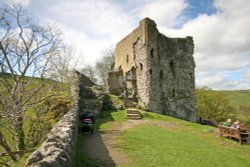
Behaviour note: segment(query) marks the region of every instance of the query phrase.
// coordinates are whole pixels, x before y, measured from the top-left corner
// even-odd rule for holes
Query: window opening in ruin
[[[151,57],[153,58],[154,56],[154,49],[152,48],[150,52]]]
[[[126,55],[126,62],[129,63],[129,55]]]
[[[173,77],[175,78],[175,66],[173,61],[171,61],[169,65],[170,65],[170,69]]]
[[[163,70],[160,70],[160,79],[164,78],[163,77]]]
[[[149,71],[150,75],[152,75],[152,67]]]
[[[175,97],[175,89],[173,89],[172,92],[172,97]]]
[[[140,63],[140,70],[143,70],[143,65],[144,64]]]
[[[189,79],[192,80],[193,76],[192,77],[192,73],[189,73]]]

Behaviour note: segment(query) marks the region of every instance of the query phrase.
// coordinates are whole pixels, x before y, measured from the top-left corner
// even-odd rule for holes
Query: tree
[[[53,95],[51,91],[49,91],[51,87],[45,77],[48,71],[52,68],[49,63],[50,58],[58,52],[61,41],[60,38],[60,33],[53,28],[48,26],[42,26],[37,23],[26,13],[24,11],[20,5],[12,4],[7,4],[5,7],[0,9],[0,25],[1,29],[0,40],[0,105],[0,130],[4,128],[14,134],[17,149],[21,150],[25,150],[25,135],[23,125],[26,112],[37,104]],[[10,152],[6,146],[6,142],[4,146],[1,142],[0,145],[8,152]],[[1,130],[0,141],[5,139]]]
[[[111,47],[107,48],[104,50],[102,52],[103,57],[97,62],[95,68],[98,76],[100,80],[100,84],[106,89],[108,85],[107,86],[107,81],[108,73],[112,71],[113,71],[114,65],[114,60],[115,56],[114,49],[111,45]]]
[[[69,82],[71,79],[71,70],[77,68],[79,61],[82,56],[81,54],[77,54],[75,50],[71,47],[63,46],[62,48],[58,50],[58,51],[55,55],[50,57],[49,61],[49,65],[53,68],[49,71],[48,76],[51,78],[57,81],[64,82]]]
[[[217,91],[212,91],[211,89],[204,87],[205,88],[200,88],[196,89],[196,105],[199,118],[200,117],[203,119],[209,120],[217,122],[217,123],[223,121],[221,120],[225,120],[230,112],[231,108],[229,104],[229,101],[227,97],[224,93]]]
[[[95,70],[92,66],[89,65],[85,66],[85,67],[81,69],[81,73],[82,73],[92,81],[95,83],[97,82]]]

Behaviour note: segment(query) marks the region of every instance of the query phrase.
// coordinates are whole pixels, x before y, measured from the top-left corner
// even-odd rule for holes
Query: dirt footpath
[[[117,133],[112,131],[107,133],[96,132],[95,131],[93,135],[89,134],[83,134],[84,136],[84,140],[83,149],[86,157],[90,160],[96,164],[96,166],[107,166],[111,167],[118,166],[122,166],[126,165],[127,161],[126,157],[118,150],[115,148],[115,144],[114,140],[118,135]]]
[[[139,125],[149,125],[168,126],[173,126],[173,124],[164,122],[158,122],[147,120],[129,120],[121,124],[114,122],[112,123],[112,127],[116,127],[114,130],[110,131],[101,132],[95,131],[93,135],[89,134],[82,134],[80,135],[84,135],[83,148],[86,157],[90,160],[96,164],[96,166],[105,166],[110,167],[121,166],[125,167],[126,166],[132,166],[129,163],[128,159],[124,153],[117,147],[116,140],[121,134],[123,132],[130,128],[132,128]]]

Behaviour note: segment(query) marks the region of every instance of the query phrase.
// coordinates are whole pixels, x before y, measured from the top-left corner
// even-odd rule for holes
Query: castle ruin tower
[[[141,106],[146,109],[153,112],[168,115],[187,120],[192,122],[196,122],[195,99],[195,78],[194,74],[195,64],[193,56],[194,45],[192,37],[180,38],[169,38],[159,32],[154,21],[148,18],[146,18],[140,21],[140,26],[124,38],[116,45],[115,56],[115,63],[114,72],[109,73],[108,83],[110,94],[122,95],[136,102]]]

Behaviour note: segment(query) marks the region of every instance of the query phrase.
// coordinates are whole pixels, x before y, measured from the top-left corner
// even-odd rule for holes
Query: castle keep
[[[195,65],[193,55],[194,46],[192,37],[180,38],[169,38],[160,33],[159,32],[154,21],[146,18],[140,22],[140,26],[118,43],[115,52],[115,62],[114,71],[109,74],[108,82],[110,94],[122,95],[131,100],[136,102],[141,106],[150,111],[180,118],[194,122],[196,122],[195,101],[195,94],[194,71]]]

